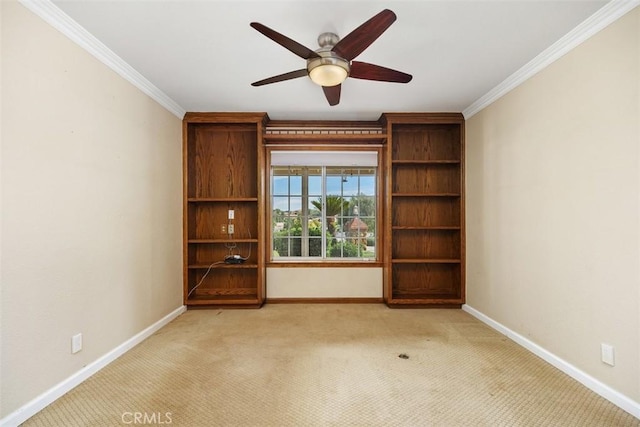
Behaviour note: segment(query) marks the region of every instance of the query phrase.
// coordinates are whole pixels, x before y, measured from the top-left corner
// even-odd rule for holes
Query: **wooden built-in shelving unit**
[[[187,306],[261,306],[265,297],[264,237],[263,164],[261,142],[263,126],[268,117],[263,113],[187,113],[183,121],[184,159],[184,301]],[[240,255],[245,262],[239,264],[228,264],[223,261],[230,255]],[[228,219],[229,210],[234,210],[234,219]],[[227,229],[233,223],[234,233],[230,234]]]
[[[267,147],[277,145],[305,146],[310,150],[322,150],[324,145],[375,145],[385,154],[381,163],[379,193],[384,201],[377,214],[380,219],[378,229],[384,272],[384,300],[390,307],[458,307],[465,302],[464,213],[464,119],[459,113],[384,113],[377,122],[269,121],[267,113],[187,113],[183,121],[184,197],[184,299],[186,306],[243,306],[260,307],[265,300],[266,254],[271,250],[266,231],[268,166],[265,161]],[[241,264],[224,264],[224,257],[236,253],[247,259]],[[232,235],[221,229],[232,222],[236,231]],[[236,212],[233,220],[228,219],[229,210]]]
[[[391,306],[460,306],[464,301],[464,176],[463,172],[464,134],[464,120],[461,114],[401,113],[382,115],[389,137],[387,149],[388,178],[386,204],[386,224],[385,241],[391,248],[385,255],[384,291],[386,303]]]

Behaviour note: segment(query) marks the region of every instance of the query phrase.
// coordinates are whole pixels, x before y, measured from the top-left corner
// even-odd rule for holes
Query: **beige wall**
[[[636,401],[640,401],[640,128],[640,9],[636,9],[599,33],[499,100],[467,121],[467,301],[470,306],[539,345],[600,381]],[[616,367],[607,366],[600,361],[600,343],[608,343],[615,347]]]
[[[181,306],[181,121],[22,6],[10,0],[0,2],[2,51],[1,230],[1,403],[0,418],[7,415]],[[84,335],[84,349],[73,356],[70,352],[70,337],[78,332]]]
[[[377,298],[381,299],[383,295],[382,268],[373,267],[323,268],[287,268],[280,267],[276,268],[267,268],[267,298]]]

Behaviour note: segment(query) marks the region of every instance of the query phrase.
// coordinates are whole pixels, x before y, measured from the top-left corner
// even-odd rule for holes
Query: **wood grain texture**
[[[459,264],[394,264],[392,268],[393,272],[393,298],[410,297],[414,299],[426,299],[430,298],[447,299],[459,299],[461,295],[461,283],[460,268]]]
[[[450,160],[459,161],[461,153],[460,138],[460,126],[457,124],[432,124],[410,125],[406,124],[393,127],[392,137],[395,142],[392,149],[392,158],[395,160],[410,160],[414,161],[441,160]]]
[[[212,268],[207,275],[207,269],[193,269],[189,270],[189,292],[199,283],[201,283],[192,294],[194,298],[206,296],[219,295],[227,295],[231,296],[236,295],[249,295],[245,289],[253,289],[252,297],[257,297],[257,276],[256,269],[242,268],[236,268],[234,266],[226,268]],[[237,289],[241,290],[236,292]]]
[[[393,200],[392,213],[391,211],[392,226],[460,226],[460,197],[395,197]]]
[[[460,166],[456,163],[436,163],[434,164],[395,164],[392,169],[393,193],[426,193],[431,194],[446,193],[461,194],[461,187]]]
[[[205,198],[238,198],[257,197],[257,136],[255,127],[242,125],[199,125],[195,132],[194,165],[195,193],[192,197]]]
[[[268,113],[260,112],[187,112],[183,119],[183,123],[239,123],[244,124],[248,123],[263,124],[269,121]]]
[[[258,234],[258,221],[257,202],[229,201],[223,202],[207,202],[189,203],[190,207],[190,212],[193,216],[193,223],[189,230],[189,239],[229,239],[228,233],[222,232],[221,227],[229,225],[228,214],[228,210],[234,210],[236,218],[232,221],[235,229],[232,237],[235,239],[242,239],[257,238]]]
[[[397,259],[414,259],[418,258],[435,259],[460,259],[460,230],[394,230],[392,242],[392,258]]]

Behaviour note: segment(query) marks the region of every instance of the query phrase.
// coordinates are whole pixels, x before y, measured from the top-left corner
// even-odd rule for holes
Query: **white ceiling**
[[[265,111],[273,119],[374,120],[383,112],[430,111],[460,112],[464,110],[605,5],[605,0],[414,1],[400,0],[385,1],[246,1],[74,0],[53,0],[56,5],[186,111]],[[341,102],[336,106],[329,106],[321,89],[305,77],[254,88],[251,82],[306,67],[305,61],[250,27],[250,22],[259,22],[314,50],[318,48],[316,37],[322,32],[331,31],[344,36],[386,7],[397,14],[397,21],[356,59],[413,74],[413,81],[404,84],[348,79],[343,83]]]

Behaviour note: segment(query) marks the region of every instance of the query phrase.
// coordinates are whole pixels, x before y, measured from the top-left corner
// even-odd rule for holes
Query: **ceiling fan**
[[[368,80],[402,83],[407,83],[413,79],[411,75],[388,68],[364,62],[352,61],[369,46],[396,20],[396,16],[391,10],[385,9],[361,25],[346,36],[341,39],[335,34],[328,32],[320,34],[318,38],[319,49],[314,51],[287,37],[257,22],[252,22],[250,26],[261,33],[307,61],[307,67],[254,82],[251,86],[260,86],[301,77],[309,76],[312,81],[322,87],[327,100],[331,106],[336,105],[340,102],[341,85],[347,77]]]

